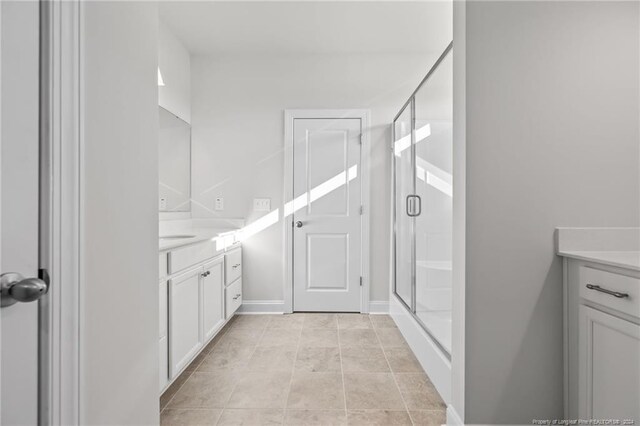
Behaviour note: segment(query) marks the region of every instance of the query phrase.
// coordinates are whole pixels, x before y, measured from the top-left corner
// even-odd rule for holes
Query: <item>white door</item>
[[[361,310],[361,190],[360,178],[361,148],[361,119],[294,119],[294,173],[293,185],[294,205],[293,251],[294,311],[357,312]]]
[[[205,265],[202,281],[203,335],[204,333],[203,341],[206,342],[217,332],[224,322],[225,318],[224,311],[224,257],[221,256],[212,262]]]
[[[1,233],[0,264],[2,287],[2,299],[0,311],[0,423],[4,425],[32,425],[38,423],[39,406],[38,401],[38,301],[26,302],[45,290],[44,282],[37,280],[39,269],[39,83],[39,2],[4,2],[0,3],[0,60],[1,66],[0,90],[1,98],[0,113],[1,145],[0,182],[0,229]]]
[[[200,326],[200,280],[203,270],[199,268],[188,272],[176,278],[170,280],[170,290],[169,303],[170,317],[169,324],[170,366],[171,378],[175,377],[193,358],[202,345]]]

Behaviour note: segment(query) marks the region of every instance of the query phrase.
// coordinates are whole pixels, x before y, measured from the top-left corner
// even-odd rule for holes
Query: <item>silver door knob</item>
[[[299,228],[301,228],[303,225],[302,221],[297,221],[296,223],[296,227]]]
[[[21,274],[15,273],[5,273],[0,276],[0,306],[4,307],[13,305],[17,302],[30,302],[38,300],[41,296],[47,293],[48,289],[48,284],[44,281],[38,278],[24,278]]]

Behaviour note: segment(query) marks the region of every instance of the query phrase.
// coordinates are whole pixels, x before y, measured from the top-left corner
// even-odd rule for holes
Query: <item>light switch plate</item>
[[[224,198],[220,197],[217,197],[215,200],[215,210],[218,211],[224,210]]]
[[[270,200],[271,202],[270,198],[255,198],[253,201],[253,210],[256,211],[270,211],[271,209]]]
[[[166,210],[167,206],[166,199],[167,198],[161,197],[159,201],[159,209],[162,210]]]

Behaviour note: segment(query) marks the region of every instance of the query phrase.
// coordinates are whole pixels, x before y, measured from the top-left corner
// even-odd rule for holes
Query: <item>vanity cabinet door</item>
[[[640,421],[640,340],[640,325],[625,320],[581,304],[579,308],[579,348],[578,352],[579,364],[579,417],[585,419],[611,419]]]
[[[217,259],[205,265],[203,275],[202,273],[203,325],[204,341],[210,340],[223,324],[225,319],[224,312],[224,301],[223,297],[224,283],[224,257],[222,256]]]
[[[202,273],[202,268],[198,268],[182,275],[170,281],[169,320],[170,374],[173,379],[192,359],[202,346],[200,327],[200,277]]]

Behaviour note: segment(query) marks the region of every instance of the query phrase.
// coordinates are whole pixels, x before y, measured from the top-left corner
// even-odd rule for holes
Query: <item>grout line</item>
[[[408,406],[404,397],[397,381],[395,373],[391,367],[384,346],[381,341],[380,337],[376,328],[374,328],[375,333],[378,340],[382,349],[383,354],[388,365],[394,382],[402,400],[405,407],[406,412],[409,417],[411,422],[415,425],[415,423],[408,408]]]
[[[342,380],[344,408],[345,415],[345,419],[348,425],[348,410],[346,402],[346,388],[344,370],[343,363],[342,348],[342,344],[340,336],[339,319],[338,315],[336,315],[336,324],[337,328],[336,329],[338,340],[338,345],[340,361],[340,365]]]
[[[291,393],[292,385],[295,372],[295,368],[300,347],[302,338],[302,332],[304,329],[304,323],[307,318],[306,314],[302,314],[303,316],[302,324],[300,330],[300,336],[299,334],[296,350],[292,367],[290,381],[285,400],[283,411],[283,417],[282,424],[284,424],[286,419],[286,412],[288,404],[288,400]],[[290,314],[293,315],[295,314]]]

